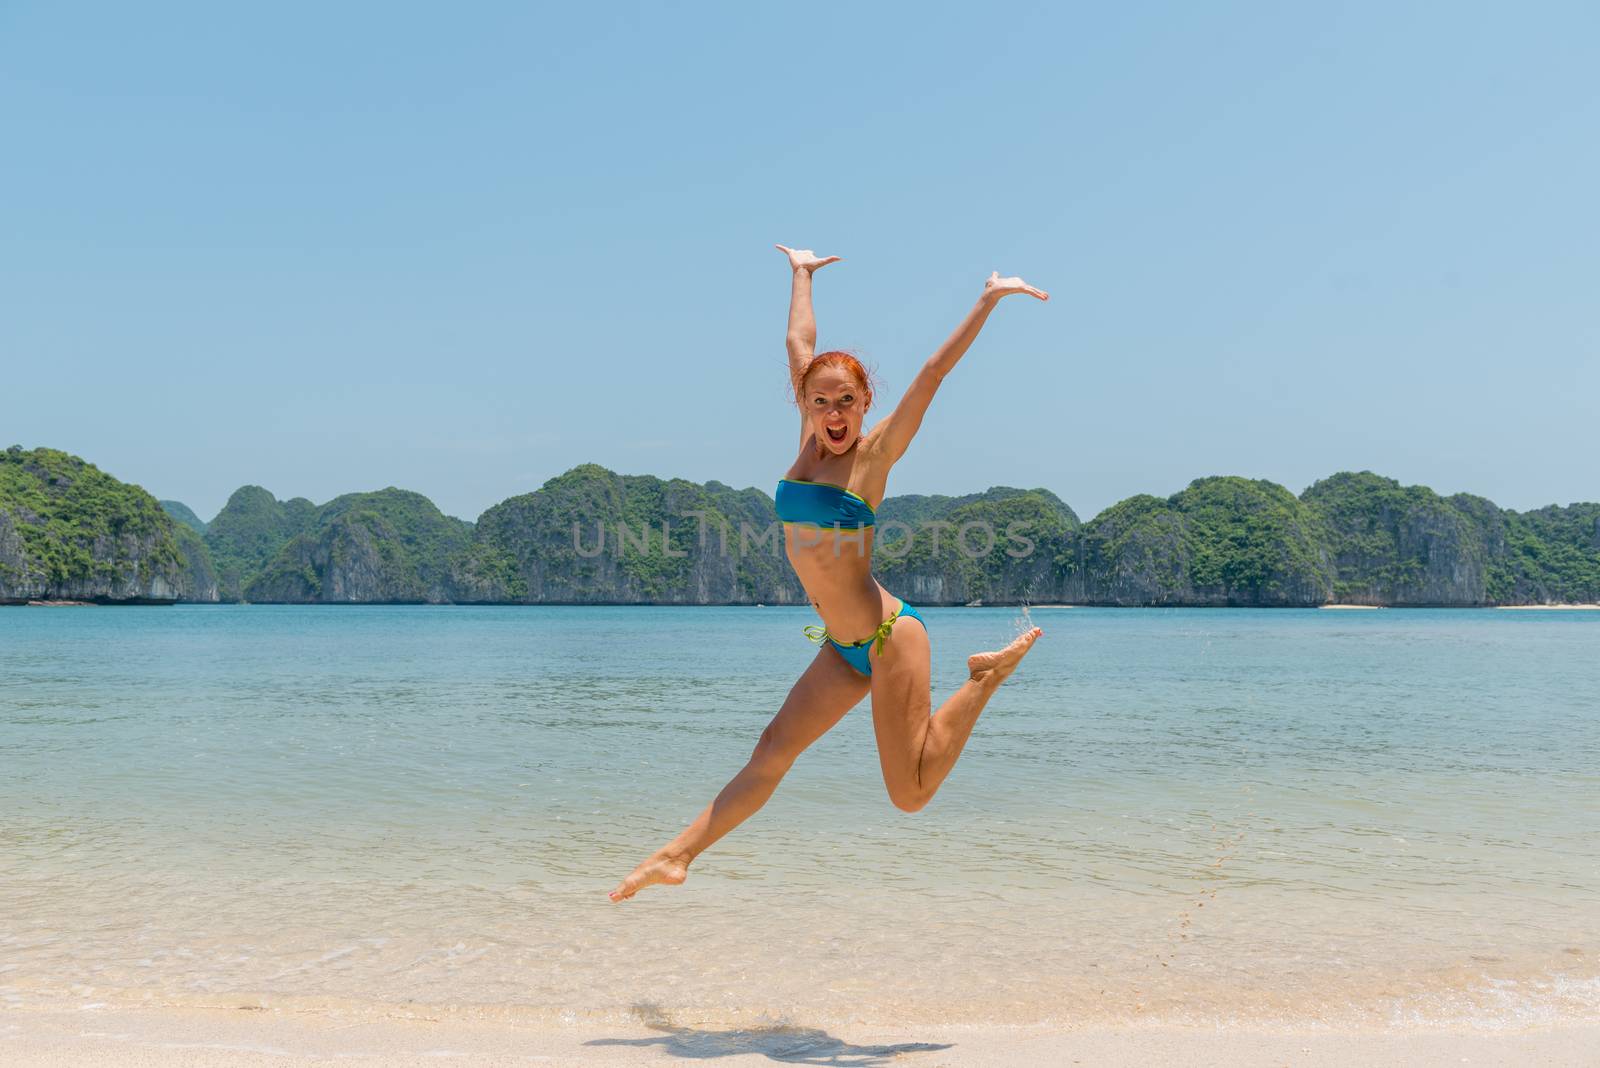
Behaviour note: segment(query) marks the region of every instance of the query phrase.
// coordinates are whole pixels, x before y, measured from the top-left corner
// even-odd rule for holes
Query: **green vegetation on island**
[[[303,497],[280,502],[267,490],[259,486],[247,485],[234,492],[221,511],[210,521],[204,538],[218,576],[221,600],[242,601],[246,585],[257,576],[287,543],[310,527],[316,512],[315,506]]]
[[[982,493],[953,497],[919,495],[887,498],[878,510],[879,533],[873,562],[882,583],[913,603],[960,603],[1051,599],[1055,596],[1061,563],[1069,557],[1080,522],[1073,510],[1048,490],[994,487]]]
[[[1165,499],[1142,494],[1117,503],[1085,525],[1064,578],[1062,599],[1075,602],[1126,605],[1170,604],[1281,606],[1320,604],[1330,599],[1332,577],[1319,516],[1283,487],[1267,481],[1225,476],[1197,480],[1184,490]]]
[[[1564,507],[1549,506],[1524,513],[1505,512],[1505,562],[1491,567],[1489,591],[1491,599],[1511,603],[1600,603],[1600,503],[1577,503]]]
[[[545,483],[539,490],[510,499],[486,511],[475,528],[474,552],[459,571],[486,600],[526,603],[801,603],[805,598],[783,555],[772,498],[754,489],[736,490],[717,482],[701,485],[678,479],[620,475],[587,463]]]
[[[314,509],[301,532],[287,541],[243,588],[244,598],[252,602],[327,603],[436,603],[457,600],[451,577],[451,563],[470,544],[472,524],[444,515],[425,496],[391,487],[380,491],[344,495]]]
[[[15,447],[0,455],[0,600],[61,599],[116,601],[221,600],[292,603],[514,603],[801,604],[806,598],[786,560],[772,498],[760,489],[625,475],[586,463],[487,510],[475,524],[444,515],[425,496],[396,488],[343,495],[319,507],[303,497],[281,501],[259,486],[242,486],[208,525],[177,501],[162,502],[63,452]],[[1332,475],[1297,496],[1276,483],[1230,476],[1203,478],[1167,498],[1137,494],[1084,522],[1049,490],[1000,487],[962,496],[892,496],[878,508],[874,568],[887,587],[917,604],[1048,602],[1117,605],[1313,606],[1328,603],[1459,606],[1600,602],[1600,503],[1551,506],[1520,514],[1469,494],[1441,495],[1363,471]]]
[[[1391,479],[1366,472],[1337,474],[1308,488],[1302,497],[1322,514],[1328,527],[1328,543],[1337,568],[1335,595],[1340,602],[1389,605],[1587,603],[1600,602],[1600,504],[1551,506],[1527,513],[1503,510],[1484,498],[1461,493],[1445,499],[1423,486],[1404,487]]]
[[[166,601],[214,596],[214,590],[197,584],[186,552],[194,552],[194,543],[185,540],[155,498],[136,485],[124,483],[76,457],[53,449],[11,447],[0,454],[0,603],[36,599],[100,601]]]
[[[1501,522],[1498,508],[1476,520],[1424,486],[1404,487],[1394,480],[1364,472],[1336,474],[1306,489],[1302,498],[1323,517],[1336,574],[1333,593],[1338,602],[1360,604],[1436,604],[1458,600],[1479,604],[1486,600],[1486,570],[1492,553],[1484,537],[1484,521]]]

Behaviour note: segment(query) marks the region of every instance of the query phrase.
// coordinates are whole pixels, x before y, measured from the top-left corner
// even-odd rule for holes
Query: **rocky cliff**
[[[486,511],[475,525],[445,515],[419,494],[393,488],[342,496],[320,507],[301,497],[281,502],[260,486],[243,486],[199,536],[177,502],[162,504],[65,453],[12,448],[0,464],[0,599],[231,600],[295,603],[506,603],[803,604],[807,600],[783,554],[783,537],[770,496],[758,489],[618,474],[585,464]],[[1234,477],[1201,478],[1171,497],[1135,495],[1084,523],[1049,490],[1000,487],[960,497],[892,496],[878,510],[875,571],[886,586],[917,604],[1049,602],[1120,605],[1291,607],[1329,603],[1462,606],[1600,601],[1600,504],[1575,504],[1518,513],[1465,493],[1447,498],[1363,471],[1333,475],[1297,496],[1275,483]]]
[[[0,455],[0,603],[24,603],[30,600],[74,600],[101,603],[169,603],[178,599],[203,600],[216,599],[215,583],[208,580],[204,558],[193,556],[194,543],[183,538],[193,533],[175,525],[152,496],[136,485],[125,484],[78,458],[50,448],[26,450],[13,446]]]
[[[247,485],[236,491],[208,526],[204,536],[219,582],[221,600],[243,601],[246,585],[257,576],[288,542],[305,531],[315,522],[316,507],[304,497],[281,502],[261,486]]]
[[[1424,486],[1403,487],[1395,481],[1366,472],[1338,474],[1309,486],[1301,498],[1323,516],[1328,529],[1328,542],[1337,573],[1333,594],[1340,603],[1405,606],[1466,606],[1488,604],[1487,580],[1492,538],[1503,553],[1503,533],[1496,537],[1504,519],[1491,504],[1475,513],[1460,509]]]
[[[883,584],[914,604],[962,604],[974,602],[1059,601],[1064,565],[1073,556],[1081,522],[1071,508],[1047,490],[995,487],[983,493],[958,497],[916,496],[886,499],[878,511],[879,526],[874,551],[875,570]]]
[[[1587,602],[1600,600],[1600,504],[1552,506],[1526,513],[1503,510],[1484,498],[1461,493],[1444,499],[1425,486],[1404,487],[1394,480],[1366,472],[1338,474],[1308,487],[1302,498],[1326,519],[1329,546],[1338,571],[1334,594],[1340,602],[1400,606],[1463,606]]]
[[[466,552],[471,540],[472,524],[444,515],[422,494],[391,488],[375,492],[344,495],[312,511],[304,531],[289,539],[244,587],[245,599],[259,603],[442,603],[461,600],[453,580],[453,563]]]
[[[174,531],[186,576],[178,600],[191,602],[214,603],[220,600],[220,587],[208,549],[200,535],[182,523],[174,523]]]
[[[892,496],[879,507],[875,571],[887,587],[918,604],[1046,602],[1122,605],[1294,607],[1336,602],[1399,605],[1471,605],[1600,599],[1600,505],[1554,507],[1519,515],[1467,494],[1448,499],[1365,472],[1332,476],[1297,496],[1272,482],[1231,477],[1202,478],[1172,497],[1134,496],[1084,523],[1049,490],[1000,487],[960,497]],[[772,500],[760,490],[618,474],[585,464],[486,511],[474,528],[442,516],[413,494],[407,507],[367,517],[356,494],[320,509],[247,493],[238,512],[256,515],[272,557],[244,579],[248,599],[294,601],[451,601],[459,603],[804,603],[805,597],[786,561]],[[283,536],[298,521],[304,532]]]
[[[1087,604],[1287,607],[1322,604],[1330,599],[1334,580],[1320,518],[1285,488],[1270,482],[1229,476],[1201,479],[1167,499],[1139,495],[1112,506],[1084,527],[1063,568],[1061,600]]]
[[[771,499],[756,489],[738,491],[715,481],[704,485],[645,476],[620,476],[595,465],[583,465],[547,482],[539,491],[509,499],[483,513],[476,526],[474,550],[456,565],[460,593],[480,600],[525,603],[805,603],[804,594],[782,554],[782,538]]]

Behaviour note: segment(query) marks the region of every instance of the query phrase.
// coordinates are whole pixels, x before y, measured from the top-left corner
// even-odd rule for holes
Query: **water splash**
[[[1031,580],[1021,599],[1019,614],[1012,619],[1011,623],[1015,638],[1031,631],[1036,625],[1031,616],[1030,607],[1033,600],[1034,584]]]

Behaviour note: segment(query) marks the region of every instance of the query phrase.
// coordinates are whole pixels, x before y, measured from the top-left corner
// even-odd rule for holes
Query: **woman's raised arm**
[[[798,250],[777,244],[776,248],[785,253],[789,260],[793,276],[786,342],[792,377],[796,382],[814,354],[816,331],[811,294],[811,275],[818,268],[839,261],[839,256],[819,258],[810,250]]]
[[[1019,277],[1002,278],[994,271],[987,281],[977,303],[948,339],[925,363],[894,410],[873,429],[874,447],[893,463],[903,455],[920,427],[923,416],[943,379],[967,351],[980,332],[990,313],[1003,296],[1022,293],[1047,302],[1049,294],[1026,283]]]
[[[840,260],[838,256],[819,258],[810,250],[798,250],[776,245],[788,258],[793,276],[786,343],[791,376],[791,385],[797,388],[803,374],[814,355],[816,332],[811,293],[811,275],[819,268]],[[801,445],[803,448],[810,433],[805,411],[800,411],[801,423]]]

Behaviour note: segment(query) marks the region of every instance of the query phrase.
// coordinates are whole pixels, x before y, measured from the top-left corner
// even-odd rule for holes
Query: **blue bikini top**
[[[875,511],[863,497],[837,485],[781,478],[778,484],[775,500],[777,515],[782,522],[851,529],[874,526]]]

